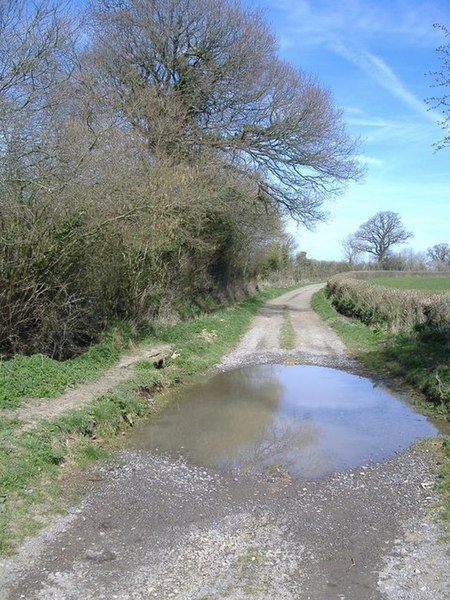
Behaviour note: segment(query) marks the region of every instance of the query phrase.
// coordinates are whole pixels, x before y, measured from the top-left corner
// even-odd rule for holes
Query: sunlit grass
[[[62,361],[58,361],[41,354],[26,356],[18,355],[8,361],[0,361],[0,408],[15,408],[21,405],[21,398],[53,398],[63,393],[65,389],[94,379],[117,361],[121,353],[133,337],[129,327],[126,323],[117,322],[104,333],[101,343],[92,346],[79,356],[75,358]]]
[[[380,276],[370,277],[370,283],[374,283],[381,286],[400,289],[423,290],[433,292],[450,291],[450,275],[435,275],[411,276],[406,275],[402,276],[388,277]]]
[[[280,347],[288,350],[295,348],[295,332],[292,323],[291,314],[287,306],[284,306],[282,315],[283,319],[282,326],[280,334]]]

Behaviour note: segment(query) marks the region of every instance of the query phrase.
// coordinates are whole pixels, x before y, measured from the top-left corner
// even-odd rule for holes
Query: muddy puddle
[[[157,417],[137,429],[132,441],[132,446],[183,456],[197,464],[216,467],[266,470],[278,469],[287,470],[294,477],[304,479],[317,479],[331,473],[386,459],[396,452],[406,448],[419,438],[436,435],[438,430],[423,416],[417,413],[403,400],[369,379],[334,369],[314,366],[258,365],[217,374],[210,379],[187,390],[178,391],[169,406]]]

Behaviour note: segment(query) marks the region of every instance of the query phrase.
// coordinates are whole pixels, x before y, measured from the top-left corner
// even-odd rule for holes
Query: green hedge
[[[366,324],[372,326],[380,326],[394,332],[405,331],[414,331],[424,336],[428,335],[441,336],[450,341],[450,293],[446,292],[437,294],[419,290],[405,290],[385,287],[370,283],[370,277],[364,280],[360,278],[358,272],[335,275],[327,283],[327,293],[337,310],[346,315],[356,317]]]

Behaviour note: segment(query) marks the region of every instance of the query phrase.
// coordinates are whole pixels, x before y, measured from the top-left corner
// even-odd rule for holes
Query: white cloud
[[[410,0],[393,0],[370,2],[366,0],[302,0],[266,0],[265,4],[274,5],[284,12],[289,21],[289,29],[294,38],[299,36],[304,44],[317,46],[332,42],[347,40],[350,30],[353,42],[364,45],[367,41],[381,35],[401,38],[409,45],[429,45],[431,41],[433,47],[437,38],[432,26],[434,22],[447,23],[449,15],[448,8],[438,1]]]
[[[365,113],[360,109],[349,108],[345,107],[344,109],[345,119],[347,123],[355,126],[372,129],[395,130],[402,131],[404,128],[404,123],[399,121],[383,117],[370,115]]]
[[[429,110],[423,100],[416,98],[412,92],[407,88],[391,68],[379,57],[367,51],[362,49],[358,51],[351,49],[342,44],[335,43],[331,46],[335,52],[345,58],[365,72],[365,74],[375,81],[395,97],[399,99],[412,110],[436,124],[441,120],[441,115],[432,110]]]
[[[364,154],[356,155],[356,159],[362,164],[370,166],[382,166],[384,163],[384,161],[378,158],[369,156]]]
[[[379,144],[388,144],[387,151],[390,152],[394,146],[397,148],[398,142],[403,145],[407,144],[412,148],[416,147],[421,148],[425,145],[431,149],[439,134],[425,119],[413,119],[407,115],[401,115],[395,118],[391,118],[370,114],[360,109],[346,108],[344,110],[345,121],[354,133],[359,136],[364,143],[377,144],[376,154],[380,154]],[[370,153],[375,152],[371,149]]]

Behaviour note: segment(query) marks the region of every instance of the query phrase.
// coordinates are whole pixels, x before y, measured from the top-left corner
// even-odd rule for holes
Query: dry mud
[[[100,599],[139,600],[283,599],[290,600],[443,600],[450,597],[450,560],[433,515],[435,460],[432,452],[419,445],[378,464],[370,464],[316,481],[295,481],[282,469],[259,474],[246,471],[215,471],[190,464],[183,460],[135,450],[123,450],[115,461],[96,468],[96,476],[89,472],[81,481],[82,501],[71,512],[22,546],[18,556],[0,562],[0,600],[81,600]],[[282,296],[265,307],[234,352],[225,357],[220,369],[228,369],[245,364],[287,361],[355,369],[335,335],[309,309],[310,296],[318,286],[310,286]],[[288,352],[279,349],[278,336],[284,306],[290,309],[297,339],[295,349]]]

